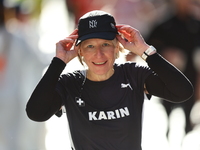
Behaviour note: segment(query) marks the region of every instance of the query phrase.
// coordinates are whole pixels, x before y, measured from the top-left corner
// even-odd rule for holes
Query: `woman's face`
[[[115,41],[110,40],[98,39],[90,39],[83,41],[80,46],[81,56],[83,56],[84,62],[87,64],[88,68],[88,73],[94,77],[97,76],[105,76],[110,77],[113,73],[113,65],[116,58],[117,54],[119,51],[119,46],[116,46]]]

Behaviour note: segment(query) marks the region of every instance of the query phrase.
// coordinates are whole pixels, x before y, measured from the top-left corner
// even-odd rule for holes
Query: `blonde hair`
[[[117,54],[116,55],[116,59],[119,58],[120,54],[120,52],[124,52],[124,48],[121,44],[117,39],[118,38],[116,38],[112,40],[112,42],[115,48],[118,47],[119,47],[119,50]],[[79,46],[78,54],[78,58],[81,64],[84,65],[83,62],[82,56],[80,55],[80,51],[81,43],[77,46]]]

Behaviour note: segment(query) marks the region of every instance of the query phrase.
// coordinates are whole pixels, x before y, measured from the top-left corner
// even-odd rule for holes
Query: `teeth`
[[[97,63],[93,63],[99,65],[106,63],[104,62],[101,62]]]

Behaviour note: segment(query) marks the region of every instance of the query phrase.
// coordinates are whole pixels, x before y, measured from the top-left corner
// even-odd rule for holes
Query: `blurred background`
[[[143,150],[200,150],[200,50],[200,0],[100,0],[4,0],[0,0],[0,150],[71,150],[67,120],[65,114],[59,118],[55,116],[45,122],[35,122],[28,119],[25,110],[26,104],[32,92],[50,63],[55,54],[55,43],[69,35],[77,26],[78,18],[87,12],[96,9],[107,11],[113,15],[116,19],[117,24],[128,24],[138,29],[148,44],[155,46],[159,52],[169,61],[181,70],[190,79],[194,86],[195,90],[194,96],[187,102],[180,104],[168,104],[164,100],[154,97],[149,101],[145,99],[143,117],[143,135],[142,144]],[[132,53],[125,52],[118,61],[119,63],[127,61],[136,61],[146,66],[146,63]],[[64,72],[72,71],[78,69],[83,69],[77,58],[68,64]]]

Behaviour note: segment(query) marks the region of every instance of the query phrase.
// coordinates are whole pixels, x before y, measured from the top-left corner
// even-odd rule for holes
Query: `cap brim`
[[[95,32],[97,33],[91,33],[83,36],[77,39],[76,43],[76,47],[78,45],[83,41],[89,39],[96,38],[108,40],[112,40],[116,37],[116,33],[114,32],[97,32],[99,33]]]

